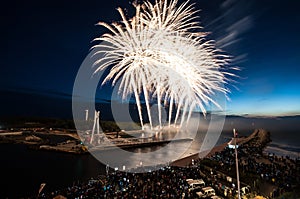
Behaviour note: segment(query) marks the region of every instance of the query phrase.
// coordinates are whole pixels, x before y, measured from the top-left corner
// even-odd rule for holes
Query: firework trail
[[[109,68],[109,72],[102,84],[112,80],[113,86],[120,79],[121,81],[119,91],[124,100],[129,95],[134,94],[138,109],[141,126],[144,127],[141,104],[141,96],[143,96],[151,128],[152,128],[152,118],[150,110],[150,102],[155,99],[158,105],[158,115],[160,128],[162,125],[161,110],[162,104],[169,106],[168,121],[170,126],[173,111],[177,112],[173,124],[177,124],[180,117],[180,127],[184,122],[188,123],[193,110],[198,106],[204,114],[206,113],[205,104],[212,103],[219,107],[219,104],[212,97],[217,91],[225,94],[229,91],[222,86],[229,80],[225,77],[232,74],[224,71],[224,67],[229,63],[229,57],[216,48],[213,41],[208,40],[205,38],[207,34],[200,30],[202,29],[197,20],[197,10],[187,1],[177,7],[177,0],[158,0],[153,4],[147,1],[141,5],[134,3],[136,12],[134,17],[127,19],[122,9],[118,7],[118,11],[122,18],[122,22],[109,24],[100,22],[98,24],[107,28],[111,32],[102,35],[101,37],[94,39],[101,42],[93,47],[97,50],[95,54],[104,53],[105,56],[94,63],[96,67],[95,73]]]

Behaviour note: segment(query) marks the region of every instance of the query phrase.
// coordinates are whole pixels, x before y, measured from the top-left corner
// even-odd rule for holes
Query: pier
[[[111,150],[116,148],[116,147],[124,149],[129,148],[138,148],[151,146],[168,144],[168,143],[172,142],[176,142],[193,141],[193,139],[189,138],[178,139],[160,140],[150,140],[147,138],[139,139],[136,138],[132,139],[125,139],[121,141],[119,139],[113,140],[109,143],[101,144],[93,147],[88,150],[90,151],[107,150]]]

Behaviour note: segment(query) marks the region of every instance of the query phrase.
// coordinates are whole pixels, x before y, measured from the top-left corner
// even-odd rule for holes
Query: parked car
[[[215,196],[216,195],[215,190],[211,187],[205,187],[201,189],[201,191],[196,193],[199,198],[208,198],[212,196]]]

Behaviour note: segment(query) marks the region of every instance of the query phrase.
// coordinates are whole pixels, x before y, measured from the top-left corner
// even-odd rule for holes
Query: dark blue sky
[[[105,29],[94,25],[99,21],[112,22],[120,19],[115,8],[119,6],[128,8],[128,16],[133,15],[129,1],[97,1],[45,0],[41,1],[33,0],[25,1],[13,0],[1,5],[1,63],[0,74],[1,112],[16,108],[15,103],[20,103],[24,100],[35,102],[37,95],[49,96],[53,99],[63,99],[70,100],[74,81],[78,70],[83,60],[87,56],[92,45],[91,41],[106,31]],[[300,63],[300,16],[299,12],[300,2],[293,0],[203,0],[195,1],[196,6],[202,10],[200,14],[204,30],[213,33],[209,36],[217,41],[217,45],[236,58],[234,64],[241,67],[242,71],[238,72],[239,78],[235,84],[239,90],[232,88],[232,93],[228,96],[232,99],[227,104],[228,114],[283,115],[300,114],[300,79],[299,75]],[[15,97],[22,96],[20,100],[10,100]],[[45,103],[51,106],[51,102]]]

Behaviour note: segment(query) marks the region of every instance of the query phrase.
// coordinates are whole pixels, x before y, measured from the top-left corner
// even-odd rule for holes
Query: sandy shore
[[[203,157],[204,156],[198,153],[194,153],[196,154],[193,154],[189,156],[179,159],[175,161],[170,165],[175,166],[187,166],[191,164],[192,162],[192,160],[196,160],[200,158],[201,157]],[[223,151],[227,145],[227,143],[223,143],[223,144],[216,146],[205,156],[208,157],[216,153],[217,152]],[[208,153],[206,152],[208,151],[205,151],[201,153],[205,154]]]
[[[229,143],[223,143],[223,144],[216,146],[209,151],[205,151],[199,154],[200,153],[196,153],[191,155],[177,160],[172,163],[171,165],[176,166],[187,166],[191,164],[192,162],[192,160],[196,160],[200,158],[201,157],[209,157],[217,152],[220,152],[224,150],[228,144]],[[268,132],[263,129],[256,129],[252,134],[247,137],[239,138],[236,139],[237,144],[241,145],[246,143],[254,139],[258,140],[259,145],[260,144],[263,144],[268,142],[270,141],[269,134]],[[207,154],[208,155],[203,155],[203,154]]]

